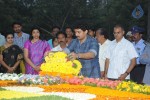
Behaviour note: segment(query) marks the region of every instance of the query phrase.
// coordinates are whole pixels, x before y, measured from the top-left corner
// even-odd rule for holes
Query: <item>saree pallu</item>
[[[3,60],[8,66],[13,67],[15,63],[19,60],[23,59],[23,51],[18,47],[20,46],[14,45],[11,46],[7,48],[6,48],[3,46],[0,47],[0,53],[3,57]],[[0,71],[2,73],[7,73],[7,69],[2,65],[1,64]],[[20,67],[19,64],[14,72],[15,73],[19,74],[20,72]]]

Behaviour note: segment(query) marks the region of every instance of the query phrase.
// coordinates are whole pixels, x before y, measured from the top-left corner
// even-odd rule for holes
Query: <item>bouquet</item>
[[[41,68],[42,72],[58,73],[62,74],[77,75],[79,74],[81,67],[82,69],[81,63],[77,60],[70,60],[68,59],[68,55],[66,53],[62,52],[51,52],[45,57],[45,61],[46,62],[42,63]]]

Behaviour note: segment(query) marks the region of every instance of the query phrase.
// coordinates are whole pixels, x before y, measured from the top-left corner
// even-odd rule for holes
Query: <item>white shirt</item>
[[[139,56],[136,60],[136,63],[139,64],[140,64],[139,59],[139,58],[143,52],[146,45],[145,44],[143,39],[140,39],[137,43],[133,42],[133,44]]]
[[[105,57],[106,51],[111,41],[107,39],[102,45],[99,43],[99,61],[100,67],[100,71],[104,71],[105,66],[105,62],[106,58]]]
[[[58,46],[57,46],[51,49],[53,50],[50,51],[63,51],[63,50],[60,46],[59,44]]]
[[[123,37],[121,41],[117,43],[116,40],[113,40],[108,48],[106,55],[106,58],[110,59],[109,60],[109,66],[108,70],[107,75],[108,78],[117,79],[119,78],[121,74],[124,74],[127,70],[131,62],[131,59],[138,57],[138,55],[132,43],[127,40]],[[126,79],[130,79],[130,78],[129,74],[126,78]]]

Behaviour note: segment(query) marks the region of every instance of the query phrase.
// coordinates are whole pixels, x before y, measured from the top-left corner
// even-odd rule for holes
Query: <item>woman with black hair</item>
[[[24,56],[26,63],[25,68],[26,66],[26,74],[38,74],[38,73],[40,70],[40,65],[43,63],[44,59],[43,61],[45,54],[46,56],[49,50],[50,52],[50,47],[47,42],[48,41],[43,40],[41,37],[41,33],[39,28],[35,27],[33,29],[32,27],[30,40],[26,41],[25,45],[24,46]]]
[[[1,65],[0,70],[1,73],[15,73],[19,74],[20,72],[20,65],[19,67],[20,62],[23,57],[23,53],[22,49],[18,46],[17,45],[13,45],[14,39],[14,37],[12,33],[8,33],[5,35],[6,41],[6,43],[2,46],[0,48],[0,61]]]

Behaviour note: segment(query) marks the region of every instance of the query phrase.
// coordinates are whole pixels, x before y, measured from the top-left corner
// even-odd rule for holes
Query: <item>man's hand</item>
[[[107,77],[107,73],[106,75],[105,73],[103,78],[106,80],[109,79]]]
[[[123,74],[122,73],[118,79],[122,81],[126,79],[125,78],[129,75],[126,73]]]
[[[68,57],[70,60],[74,60],[78,58],[78,55],[75,53],[73,52],[69,54]]]

